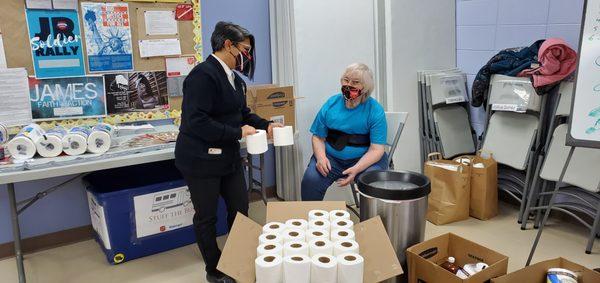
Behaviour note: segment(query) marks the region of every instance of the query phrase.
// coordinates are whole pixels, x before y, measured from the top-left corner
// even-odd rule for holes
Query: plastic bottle
[[[456,261],[454,257],[448,257],[447,261],[441,264],[441,267],[445,269],[454,274],[458,273],[459,267],[455,264],[455,260]]]

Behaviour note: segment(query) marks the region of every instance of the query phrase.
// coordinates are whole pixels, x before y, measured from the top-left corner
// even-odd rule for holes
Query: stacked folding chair
[[[500,75],[494,75],[491,80],[489,94],[487,112],[487,124],[481,149],[491,152],[499,165],[498,178],[498,188],[506,193],[521,203],[521,207],[518,220],[521,224],[526,202],[527,192],[530,185],[540,147],[543,141],[542,134],[545,106],[545,96],[538,96],[529,79],[504,76]]]
[[[460,155],[474,153],[476,148],[474,133],[470,121],[466,80],[466,75],[456,69],[437,71],[423,71],[418,73],[419,81],[418,87],[419,91],[419,120],[421,144],[421,153],[422,161],[425,161],[427,155],[432,152],[441,152],[444,158],[448,159]]]
[[[598,174],[598,164],[600,164],[600,150],[589,148],[576,148],[565,174],[561,187],[558,192],[552,209],[561,211],[574,218],[590,230],[590,235],[586,249],[586,253],[590,253],[592,248],[595,237],[600,236],[600,193],[600,174]],[[534,227],[539,225],[543,210],[547,209],[547,204],[553,193],[548,187],[558,181],[562,170],[568,157],[570,147],[566,146],[566,137],[568,129],[567,121],[571,110],[571,100],[573,89],[573,82],[562,82],[558,94],[560,96],[558,102],[553,105],[553,113],[549,128],[548,139],[541,155],[541,161],[534,174],[532,184],[524,214],[528,216],[530,212],[537,211]],[[526,228],[527,218],[523,218],[522,229]]]

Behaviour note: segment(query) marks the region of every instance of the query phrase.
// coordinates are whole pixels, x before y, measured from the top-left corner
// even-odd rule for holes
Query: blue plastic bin
[[[142,218],[150,222],[154,221],[149,219],[161,219],[175,215],[181,218],[193,215],[193,207],[189,199],[189,193],[182,189],[165,195],[165,191],[185,186],[185,183],[174,165],[173,160],[120,168],[98,171],[88,175],[84,179],[88,185],[87,189],[93,227],[96,231],[95,238],[104,252],[109,263],[116,264],[195,243],[196,239],[192,224],[186,227],[181,224],[160,226],[159,231],[153,231],[151,235],[147,231],[139,237],[137,232],[134,198],[146,200],[143,209],[137,208],[149,214],[153,218]],[[228,234],[227,215],[224,201],[220,198],[218,207],[217,236]],[[148,204],[148,199],[152,200],[152,204]]]

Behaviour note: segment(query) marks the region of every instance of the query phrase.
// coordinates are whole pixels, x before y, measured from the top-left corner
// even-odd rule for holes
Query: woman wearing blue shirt
[[[345,186],[353,182],[356,177],[363,172],[373,170],[387,170],[388,159],[384,146],[386,142],[387,127],[384,109],[374,98],[370,97],[374,87],[372,71],[363,63],[354,63],[347,67],[341,78],[342,92],[333,96],[322,106],[313,123],[310,130],[313,135],[312,139],[313,155],[303,177],[301,187],[303,201],[319,201],[323,199],[327,190],[334,181],[340,186]]]

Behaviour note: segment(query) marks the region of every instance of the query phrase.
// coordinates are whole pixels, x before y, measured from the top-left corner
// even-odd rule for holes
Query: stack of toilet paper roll
[[[364,259],[359,254],[359,245],[355,240],[354,225],[348,212],[343,210],[328,211],[322,210],[311,210],[306,220],[302,219],[290,219],[285,222],[271,222],[263,225],[263,233],[259,238],[259,245],[257,249],[257,257],[255,261],[256,283],[276,283],[280,282],[293,283],[328,282],[353,283],[363,282]]]

